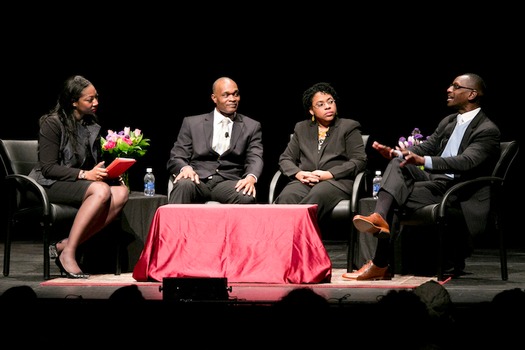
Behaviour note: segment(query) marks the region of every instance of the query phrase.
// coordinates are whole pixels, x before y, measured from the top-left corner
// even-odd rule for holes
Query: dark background
[[[229,76],[237,82],[241,92],[240,112],[261,121],[263,129],[265,171],[259,182],[257,194],[260,202],[266,203],[268,185],[295,123],[306,118],[301,101],[303,91],[317,81],[331,82],[339,94],[339,116],[358,120],[362,125],[362,132],[371,135],[370,140],[392,145],[418,127],[425,136],[433,131],[439,120],[452,111],[446,107],[446,89],[455,77],[465,72],[476,72],[485,79],[489,89],[485,107],[488,114],[501,128],[503,140],[521,139],[523,86],[522,19],[517,20],[517,10],[509,7],[473,8],[452,2],[423,8],[399,4],[338,7],[328,2],[288,10],[280,8],[285,4],[251,5],[245,8],[236,3],[220,3],[221,7],[211,8],[207,5],[146,5],[131,7],[127,4],[114,4],[113,9],[94,3],[58,8],[29,6],[4,13],[2,22],[3,58],[2,70],[4,127],[0,129],[0,138],[28,139],[37,137],[39,117],[53,107],[62,82],[71,74],[81,74],[93,82],[100,95],[99,116],[103,129],[121,130],[125,126],[141,129],[151,143],[148,153],[130,169],[131,190],[142,191],[142,180],[146,167],[152,167],[157,180],[156,192],[166,194],[168,176],[165,165],[184,116],[209,112],[214,108],[210,95],[212,82],[220,76]],[[382,169],[387,163],[369,148],[369,170]]]

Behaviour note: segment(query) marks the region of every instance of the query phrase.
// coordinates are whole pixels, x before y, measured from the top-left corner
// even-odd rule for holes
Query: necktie
[[[220,154],[224,153],[229,147],[229,143],[230,139],[228,124],[229,124],[230,120],[229,118],[224,118],[221,122],[221,129],[218,136],[218,141],[215,150]]]
[[[458,152],[459,147],[462,138],[469,123],[462,123],[459,119],[449,139],[442,154],[442,157],[447,157],[456,156]],[[445,174],[453,179],[454,175],[452,174]]]

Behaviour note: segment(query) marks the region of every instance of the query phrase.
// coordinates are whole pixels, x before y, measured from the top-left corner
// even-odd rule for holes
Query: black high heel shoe
[[[85,279],[89,278],[90,275],[82,272],[78,273],[71,273],[65,270],[59,258],[57,257],[55,260],[55,262],[58,267],[60,271],[61,276],[63,276],[65,274],[66,277],[70,279]]]

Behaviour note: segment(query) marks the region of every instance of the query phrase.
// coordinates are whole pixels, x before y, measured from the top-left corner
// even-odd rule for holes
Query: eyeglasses
[[[314,104],[314,107],[319,108],[319,109],[324,107],[325,105],[325,104],[329,106],[333,105],[335,102],[335,100],[333,99],[329,99],[325,102],[316,102],[318,103]]]
[[[463,89],[467,89],[473,91],[477,91],[476,89],[463,86],[460,85],[456,83],[453,83],[449,85],[449,89],[451,87],[454,89],[452,90]]]

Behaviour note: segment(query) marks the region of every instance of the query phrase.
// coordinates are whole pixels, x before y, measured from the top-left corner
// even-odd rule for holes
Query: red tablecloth
[[[230,282],[291,283],[313,283],[330,282],[332,264],[321,239],[316,217],[317,205],[239,204],[168,204],[158,208],[153,219],[143,251],[133,271],[133,278],[138,281],[161,281],[166,277],[225,277]]]

